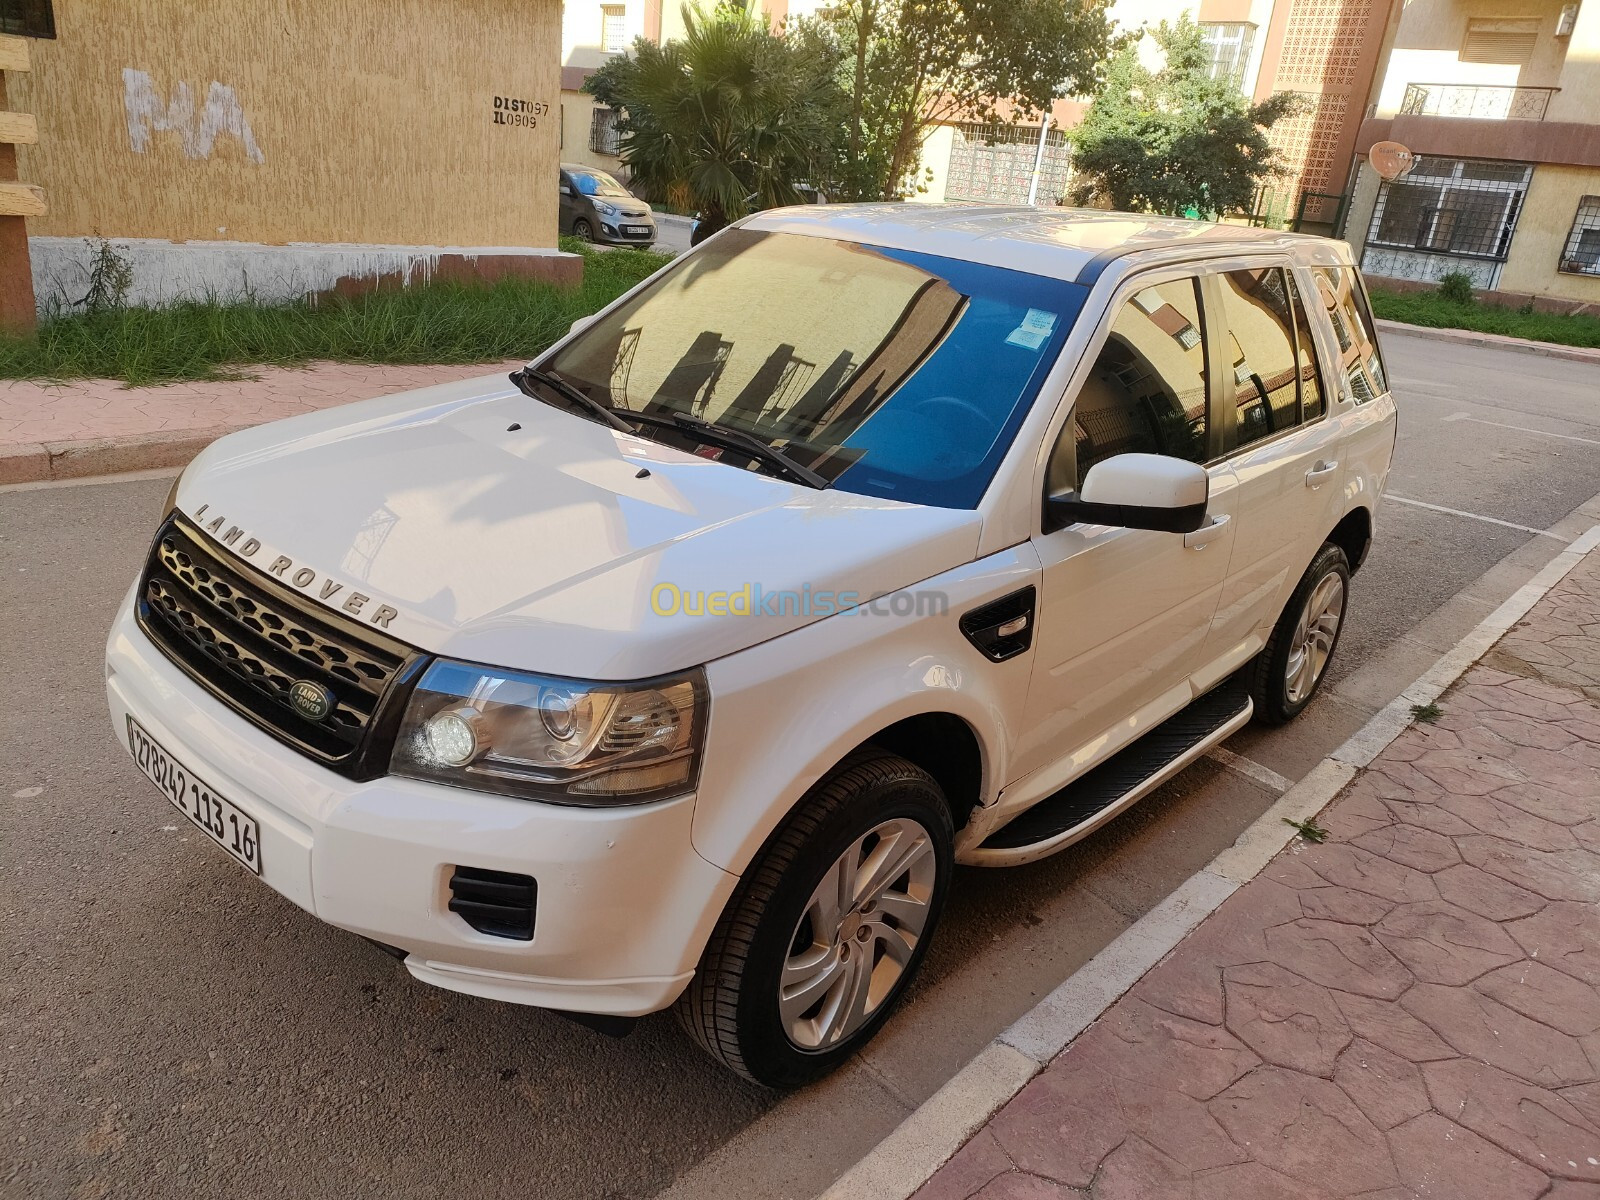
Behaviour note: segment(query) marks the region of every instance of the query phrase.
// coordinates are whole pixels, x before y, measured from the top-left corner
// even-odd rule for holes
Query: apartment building
[[[1533,299],[1546,308],[1600,302],[1600,0],[1411,0],[1400,19],[1388,61],[1359,132],[1355,197],[1345,229],[1370,276],[1434,282],[1450,272],[1465,272],[1477,287]],[[1416,156],[1408,174],[1384,183],[1366,157],[1374,142],[1397,141]]]

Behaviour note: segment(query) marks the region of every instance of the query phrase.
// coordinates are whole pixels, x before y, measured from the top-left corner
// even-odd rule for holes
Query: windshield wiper
[[[628,419],[647,425],[676,428],[703,442],[744,453],[778,470],[793,480],[819,490],[828,488],[830,482],[826,478],[755,436],[739,429],[714,423],[681,412],[653,413],[628,412]]]
[[[555,392],[565,400],[583,409],[617,430],[635,434],[635,428],[614,408],[588,395],[556,374],[528,366],[510,373],[509,378],[525,394],[536,399],[544,400],[532,387],[533,383],[540,384]]]

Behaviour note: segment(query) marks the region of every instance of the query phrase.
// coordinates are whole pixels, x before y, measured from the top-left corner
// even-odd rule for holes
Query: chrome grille
[[[387,747],[375,744],[385,694],[419,657],[406,645],[324,610],[263,574],[212,549],[193,527],[175,517],[159,531],[142,581],[139,614],[141,626],[166,655],[220,699],[281,740],[321,760],[359,775],[379,772],[363,770],[363,761],[387,760]],[[321,721],[307,720],[290,705],[290,687],[301,679],[319,683],[333,695],[336,704]]]

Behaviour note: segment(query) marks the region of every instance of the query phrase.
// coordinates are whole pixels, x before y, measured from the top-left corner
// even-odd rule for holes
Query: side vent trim
[[[1035,621],[1036,589],[1031,585],[967,612],[960,618],[959,627],[966,638],[992,662],[1003,662],[1024,652],[1031,646]]]

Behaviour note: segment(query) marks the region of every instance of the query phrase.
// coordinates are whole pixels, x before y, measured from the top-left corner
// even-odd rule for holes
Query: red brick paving
[[[1439,701],[1443,716],[1405,731],[1318,820],[1331,832],[1325,845],[1295,842],[1238,892],[1013,1099],[916,1194],[915,1200],[1339,1200],[1600,1200],[1600,552],[1595,552]]]

